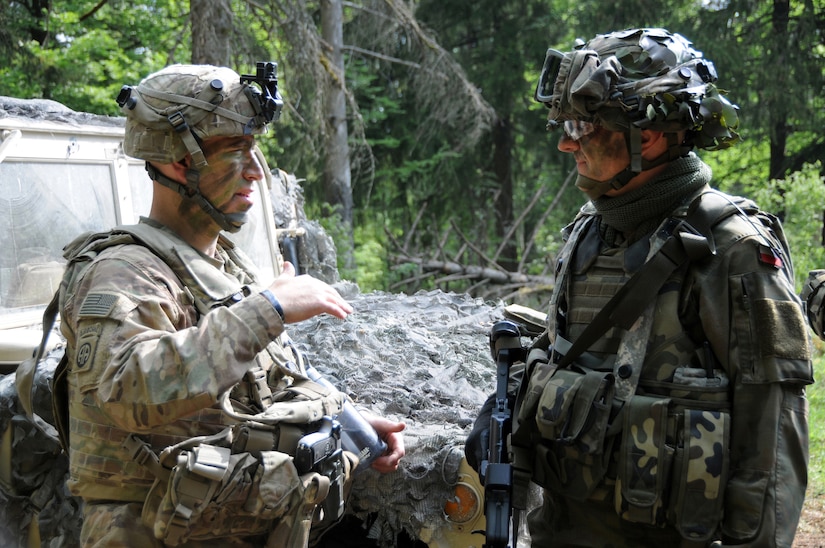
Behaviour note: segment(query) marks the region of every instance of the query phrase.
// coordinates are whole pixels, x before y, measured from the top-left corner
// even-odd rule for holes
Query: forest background
[[[336,242],[339,272],[365,291],[411,292],[435,288],[542,308],[549,294],[561,230],[585,200],[572,183],[575,163],[556,149],[558,136],[545,131],[546,109],[532,98],[547,47],[569,52],[576,39],[630,27],[663,27],[688,37],[717,67],[719,86],[740,109],[742,142],[726,151],[699,154],[713,169],[715,187],[752,198],[782,219],[792,249],[798,290],[810,269],[825,267],[825,0],[613,0],[351,0],[0,0],[0,95],[57,100],[76,110],[120,116],[115,100],[120,89],[171,63],[209,63],[229,66],[242,74],[254,72],[256,61],[276,60],[285,109],[273,133],[258,140],[270,163],[303,179],[306,216],[320,221]],[[825,389],[812,388],[812,478],[814,498],[822,509],[825,438]],[[817,373],[824,369],[821,345],[816,358]]]
[[[714,169],[714,184],[723,190],[748,196],[783,219],[794,255],[798,286],[810,269],[825,266],[823,211],[825,204],[825,0],[672,0],[664,4],[645,0],[579,0],[413,0],[150,0],[0,0],[0,95],[57,100],[76,110],[120,115],[114,99],[120,89],[169,64],[194,62],[228,65],[243,74],[254,72],[256,61],[276,60],[286,108],[274,131],[259,140],[271,164],[303,178],[307,215],[322,222],[335,240],[341,277],[357,282],[362,289],[407,292],[437,287],[541,308],[550,290],[560,231],[585,201],[573,184],[574,161],[556,149],[558,136],[545,130],[546,108],[532,99],[546,48],[569,51],[577,40],[628,27],[663,27],[686,36],[716,65],[720,86],[740,109],[742,142],[727,151],[700,154]]]

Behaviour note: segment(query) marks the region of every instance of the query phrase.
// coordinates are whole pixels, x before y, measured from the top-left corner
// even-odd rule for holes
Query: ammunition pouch
[[[651,390],[671,397],[636,395],[625,405],[615,496],[615,510],[624,520],[654,525],[672,524],[686,540],[707,541],[716,531],[723,511],[724,493],[729,471],[729,453],[730,421],[727,376],[719,369],[709,379],[704,369],[685,367],[678,369],[673,382],[646,383],[641,388],[650,394]]]
[[[586,500],[606,477],[615,474],[614,507],[624,521],[658,526],[673,525],[685,539],[700,542],[710,539],[717,530],[723,510],[725,486],[728,480],[730,424],[729,382],[724,372],[716,369],[710,377],[704,368],[679,367],[672,381],[641,381],[638,392],[622,405],[614,395],[612,372],[588,370],[575,364],[569,368],[556,370],[551,363],[539,363],[530,380],[524,403],[519,411],[519,420],[524,430],[515,432],[512,439],[520,447],[530,447],[528,438],[532,429],[532,455],[527,456],[534,481],[553,493],[578,500]],[[516,457],[528,455],[516,447]]]
[[[166,448],[158,456],[141,440],[132,434],[124,443],[134,454],[136,460],[153,471],[156,479],[144,503],[142,520],[165,545],[176,546],[191,540],[207,540],[232,536],[278,536],[277,546],[305,547],[311,526],[329,527],[343,515],[345,486],[351,474],[353,457],[340,450],[340,431],[332,420],[326,417],[310,429],[290,424],[269,425],[249,422],[236,424],[215,435],[193,438]],[[293,455],[304,454],[300,463]]]
[[[588,370],[574,366],[568,369],[555,370],[555,365],[551,363],[539,364],[536,372],[531,376],[527,404],[520,408],[520,423],[530,420],[532,415],[540,442],[536,450],[536,463],[533,468],[533,480],[551,491],[579,500],[584,500],[589,496],[605,476],[617,430],[611,426],[616,416],[613,409],[614,395],[614,383],[613,372]],[[542,368],[552,372],[549,377],[542,373]]]

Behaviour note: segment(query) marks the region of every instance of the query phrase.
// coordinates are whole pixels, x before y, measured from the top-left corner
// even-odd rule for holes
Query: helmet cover
[[[670,133],[687,130],[689,139],[698,148],[716,150],[727,148],[739,140],[737,106],[730,103],[716,87],[717,74],[712,62],[703,58],[686,38],[663,29],[646,28],[625,30],[597,36],[571,52],[548,51],[534,98],[549,107],[548,126],[555,127],[567,120],[580,120],[594,122],[613,131],[627,132],[631,127],[656,130]]]
[[[212,137],[249,135],[264,133],[268,123],[278,118],[282,104],[275,77],[276,63],[259,63],[257,76],[241,76],[232,69],[207,65],[171,65],[146,77],[136,87],[124,86],[117,100],[127,119],[124,151],[129,156],[159,163],[171,163],[182,159],[188,152],[192,153],[197,164],[205,164],[198,142]],[[261,90],[253,86],[251,82],[259,83]]]

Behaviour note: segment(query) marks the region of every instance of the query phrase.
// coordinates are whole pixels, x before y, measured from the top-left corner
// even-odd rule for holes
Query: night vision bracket
[[[249,85],[246,89],[246,93],[258,115],[263,117],[265,121],[263,125],[270,122],[278,120],[283,106],[283,102],[277,88],[277,63],[271,62],[256,62],[256,75],[241,75],[240,80],[241,84],[256,83],[262,89],[259,91]]]

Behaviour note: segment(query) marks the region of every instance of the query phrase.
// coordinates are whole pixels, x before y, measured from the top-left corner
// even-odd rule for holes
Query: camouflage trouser
[[[711,542],[696,543],[684,540],[674,528],[662,528],[627,522],[620,519],[611,503],[591,501],[580,501],[558,496],[554,499],[552,494],[544,491],[544,504],[530,512],[527,519],[533,548],[660,548],[664,547],[681,548],[706,548]]]
[[[141,523],[141,514],[143,503],[87,503],[84,508],[83,525],[81,533],[81,547],[130,548],[134,547],[149,548],[155,547],[160,548],[165,545],[155,538],[151,529]],[[240,539],[234,538],[225,538],[208,541],[192,541],[179,545],[186,548],[200,548],[226,546],[237,548],[263,547],[266,543],[266,537]]]

